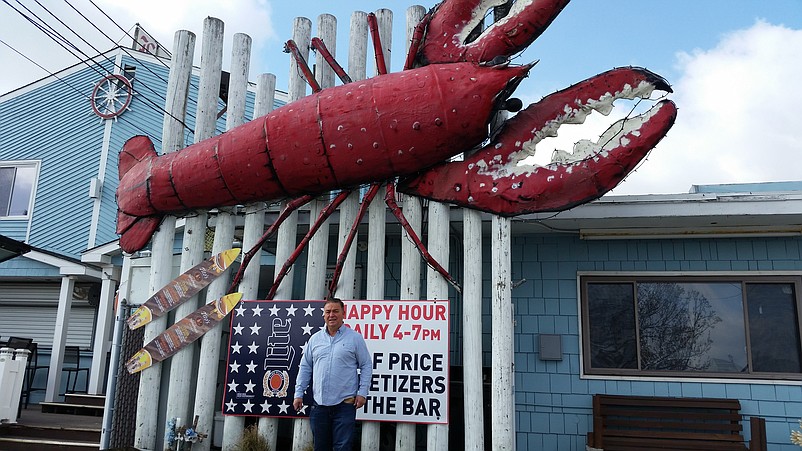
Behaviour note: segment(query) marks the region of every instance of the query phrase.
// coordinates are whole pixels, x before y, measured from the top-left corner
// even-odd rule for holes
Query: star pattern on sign
[[[240,385],[234,381],[232,381],[228,384],[229,390],[230,391],[232,391],[236,393],[237,389],[237,387]]]
[[[252,354],[257,354],[257,351],[259,347],[254,341],[251,345],[248,346],[249,350],[249,354],[254,353]]]
[[[284,401],[286,400],[282,400],[281,404],[279,404],[279,412],[284,414],[288,413],[288,407],[291,405],[289,405]]]
[[[307,404],[297,412],[292,405],[292,396],[281,398],[272,397],[270,393],[264,395],[262,381],[271,370],[286,371],[291,382],[297,377],[297,363],[288,367],[276,366],[275,362],[265,365],[265,349],[268,345],[267,336],[274,334],[278,337],[283,337],[287,334],[296,354],[303,353],[309,338],[323,323],[321,312],[322,301],[300,301],[304,304],[296,304],[297,301],[246,301],[237,308],[230,326],[231,340],[227,349],[227,363],[229,367],[224,384],[223,414],[228,415],[246,415],[280,417],[295,417],[308,415],[310,408]],[[275,330],[273,321],[280,321],[282,327]],[[296,316],[299,320],[302,315],[305,321],[293,321]],[[244,335],[249,335],[251,339],[246,339]]]

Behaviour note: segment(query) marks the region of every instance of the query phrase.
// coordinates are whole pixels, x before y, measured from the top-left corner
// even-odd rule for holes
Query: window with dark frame
[[[628,277],[582,276],[581,287],[584,367],[587,374],[699,377],[802,378],[802,346],[800,342],[800,277],[650,277],[634,276]]]
[[[36,175],[36,166],[32,164],[10,165],[5,165],[0,162],[0,217],[28,216]]]

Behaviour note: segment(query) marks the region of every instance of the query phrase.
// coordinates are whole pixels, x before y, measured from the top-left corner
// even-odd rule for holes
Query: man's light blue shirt
[[[372,374],[372,357],[362,336],[343,324],[334,336],[330,336],[325,327],[311,336],[302,355],[294,394],[294,398],[301,398],[312,378],[313,397],[317,404],[329,406],[339,404],[345,399],[359,395],[367,398]]]

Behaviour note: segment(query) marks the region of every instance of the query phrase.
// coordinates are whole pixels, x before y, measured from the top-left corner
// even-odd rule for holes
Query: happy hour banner
[[[438,301],[345,300],[346,314],[345,325],[360,333],[365,339],[373,358],[373,373],[368,402],[356,415],[362,420],[426,423],[448,423],[449,351],[449,304],[447,300]],[[308,417],[308,407],[296,413],[291,406],[300,357],[309,338],[323,326],[322,312],[324,301],[243,301],[232,316],[223,411],[225,415],[285,417]],[[311,388],[304,397],[305,407],[312,404]]]

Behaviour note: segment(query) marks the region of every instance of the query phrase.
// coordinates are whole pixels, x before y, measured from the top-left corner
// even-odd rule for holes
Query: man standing
[[[372,357],[362,336],[348,327],[343,327],[345,310],[343,301],[335,298],[327,300],[324,306],[324,318],[325,328],[312,335],[307,344],[301,360],[294,395],[293,407],[298,411],[303,407],[303,394],[311,382],[314,401],[310,414],[310,419],[314,442],[314,451],[351,451],[356,423],[356,411],[365,404],[371,380],[372,370]]]

